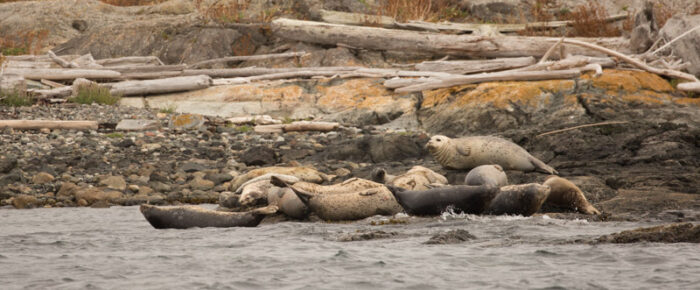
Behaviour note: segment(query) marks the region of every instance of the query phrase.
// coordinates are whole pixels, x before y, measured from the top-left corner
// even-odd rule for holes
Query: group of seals
[[[265,216],[279,211],[293,218],[304,219],[311,211],[323,220],[334,221],[363,219],[375,215],[392,215],[402,211],[416,215],[438,215],[450,208],[460,212],[475,214],[516,214],[527,216],[534,214],[544,203],[575,210],[587,214],[601,214],[587,200],[581,190],[571,182],[558,176],[551,176],[542,184],[508,185],[508,179],[504,170],[537,171],[557,175],[556,170],[528,153],[525,149],[507,140],[489,136],[478,136],[452,139],[441,135],[432,136],[426,146],[436,160],[444,167],[450,169],[471,169],[464,179],[465,185],[447,185],[447,178],[425,167],[415,166],[405,173],[397,176],[389,175],[383,168],[371,172],[372,180],[352,178],[338,184],[322,185],[317,184],[332,180],[334,176],[324,174],[308,167],[271,167],[252,170],[234,179],[231,192],[226,195],[227,204],[254,206],[266,201],[268,206],[244,212],[221,212],[190,206],[171,207],[167,208],[148,205],[142,205],[140,209],[146,219],[156,228],[222,227],[245,226],[256,226]]]

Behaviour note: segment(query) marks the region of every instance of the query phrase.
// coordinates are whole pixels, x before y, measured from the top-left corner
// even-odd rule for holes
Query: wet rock
[[[353,233],[349,233],[340,235],[336,240],[340,242],[363,241],[381,239],[394,238],[399,236],[399,233],[395,232],[386,232],[381,230],[377,230],[359,231]]]
[[[44,172],[38,172],[32,179],[32,183],[35,184],[43,184],[51,182],[55,179],[54,176],[48,173]]]
[[[276,154],[274,150],[266,146],[254,146],[249,149],[244,151],[239,158],[239,161],[249,166],[271,165],[276,163]]]
[[[61,197],[70,197],[75,196],[75,194],[80,188],[75,184],[71,182],[63,182],[59,190],[56,195],[56,196]]]
[[[79,205],[83,199],[86,203],[85,205],[93,204],[93,203],[101,201],[109,201],[119,199],[123,197],[123,193],[116,191],[103,191],[97,188],[84,188],[75,192],[75,199],[79,201]]]
[[[40,203],[37,197],[31,195],[21,194],[12,198],[11,205],[18,209],[24,209],[35,208],[40,206]]]
[[[439,233],[431,237],[425,244],[455,244],[464,242],[470,240],[477,238],[465,230],[459,229],[457,230],[452,230],[445,232]]]
[[[419,158],[426,155],[427,151],[410,136],[395,134],[380,136],[373,136],[369,141],[370,155],[372,160],[376,163],[388,161],[402,161],[411,158]],[[423,141],[427,142],[427,139]]]
[[[115,146],[122,148],[126,148],[131,147],[136,145],[134,141],[130,138],[125,138],[120,141],[116,142]]]
[[[13,171],[3,176],[0,176],[0,186],[4,186],[17,182],[23,182],[25,179],[23,174],[18,170],[13,170]]]
[[[122,191],[126,190],[127,186],[125,179],[121,176],[107,176],[100,179],[99,184],[100,186],[104,186],[108,188],[108,189],[112,189],[120,191]]]
[[[211,190],[215,185],[215,183],[209,180],[204,179],[198,177],[189,182],[188,185],[192,190]]]
[[[179,169],[187,173],[189,173],[203,171],[210,169],[209,167],[199,163],[193,162],[184,162],[184,163],[180,165]],[[155,179],[155,181],[163,181],[161,180]],[[153,175],[152,177],[152,181],[153,179]]]
[[[116,130],[129,131],[138,131],[153,130],[157,130],[160,126],[160,122],[157,120],[132,119],[131,119],[122,120],[116,125]]]
[[[211,173],[204,176],[204,179],[212,181],[215,185],[219,185],[228,181],[231,181],[233,178],[233,176],[229,174],[224,173],[220,173],[212,174]]]
[[[0,174],[6,174],[8,173],[17,166],[17,158],[13,156],[7,156],[3,158],[0,158]]]
[[[695,225],[692,223],[678,223],[676,224],[664,225],[652,227],[639,228],[608,235],[602,236],[595,241],[598,243],[631,243],[648,242],[671,243],[679,243],[683,242],[688,243],[700,243],[700,225]]]

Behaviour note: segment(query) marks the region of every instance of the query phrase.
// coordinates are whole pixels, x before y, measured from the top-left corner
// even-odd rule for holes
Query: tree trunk
[[[308,21],[286,19],[282,18],[272,21],[272,29],[275,36],[286,39],[312,43],[335,45],[342,43],[350,44],[354,47],[366,49],[423,52],[431,53],[439,55],[452,55],[475,58],[520,57],[527,56],[542,57],[556,39],[543,37],[505,36],[493,37],[465,35],[447,35],[443,34],[368,27],[351,26]],[[599,38],[597,39],[582,39],[620,51],[628,51],[628,41],[621,38]],[[601,56],[599,52],[574,46],[566,48],[573,54]]]

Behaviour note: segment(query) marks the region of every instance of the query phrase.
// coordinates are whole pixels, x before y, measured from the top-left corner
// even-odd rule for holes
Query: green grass
[[[165,107],[161,108],[160,108],[159,112],[162,113],[169,114],[173,114],[177,108],[177,105],[173,104],[167,104]]]
[[[112,132],[114,133],[105,134],[105,137],[110,138],[122,138],[125,136],[121,133],[117,132]]]
[[[27,54],[27,49],[23,47],[11,47],[7,48],[3,48],[1,52],[2,52],[3,55],[13,56],[11,55],[22,55]]]
[[[15,91],[10,92],[0,92],[0,105],[5,106],[17,107],[24,106],[30,106],[34,104],[36,100],[29,95],[23,92]]]
[[[109,88],[102,87],[96,84],[91,84],[89,85],[83,85],[78,87],[78,91],[76,96],[69,99],[70,102],[82,104],[90,104],[94,103],[108,105],[114,105],[120,100],[121,96],[116,96],[111,94]]]
[[[236,130],[241,133],[243,133],[250,132],[253,128],[251,126],[243,125],[244,126],[240,126],[236,127]]]

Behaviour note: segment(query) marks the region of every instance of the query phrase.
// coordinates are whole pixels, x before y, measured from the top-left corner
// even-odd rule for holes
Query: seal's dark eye
[[[442,140],[439,138],[437,138],[436,141],[440,142]]]

